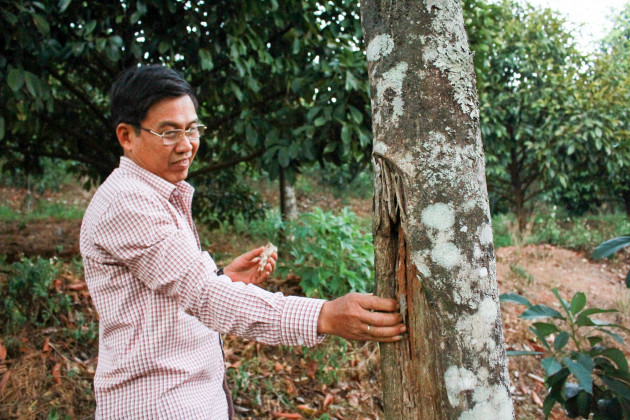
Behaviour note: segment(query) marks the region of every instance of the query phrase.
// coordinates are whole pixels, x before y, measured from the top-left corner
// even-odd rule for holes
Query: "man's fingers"
[[[384,327],[393,326],[402,323],[402,317],[398,312],[392,313],[368,312],[366,312],[362,318],[364,322],[370,325]]]
[[[377,311],[392,312],[397,311],[399,306],[398,302],[393,299],[383,298],[372,295],[361,295],[360,305],[365,309],[369,309]]]
[[[245,253],[240,257],[243,257],[247,259],[247,260],[251,260],[258,256],[263,252],[264,248],[265,247],[260,247],[251,250]]]

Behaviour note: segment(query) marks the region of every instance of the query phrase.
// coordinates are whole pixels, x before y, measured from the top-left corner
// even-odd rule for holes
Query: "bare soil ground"
[[[381,398],[378,347],[372,343],[347,343],[329,338],[321,348],[307,349],[265,346],[251,341],[228,336],[225,340],[226,364],[239,419],[319,418],[325,413],[332,419],[383,419]],[[52,406],[74,418],[90,418],[95,403],[90,387],[96,364],[95,350],[97,343],[93,341],[90,352],[68,340],[60,331],[24,331],[17,336],[19,344],[16,350],[3,357],[0,351],[0,418],[47,418]],[[516,292],[528,298],[531,302],[558,306],[550,288],[557,287],[564,298],[570,299],[577,290],[585,292],[589,306],[619,309],[612,319],[623,325],[630,325],[630,294],[625,287],[623,280],[630,266],[630,253],[625,253],[615,262],[594,262],[579,253],[546,245],[532,245],[520,247],[507,247],[496,250],[499,288],[501,293]],[[80,221],[52,220],[0,224],[0,252],[17,258],[21,255],[60,255],[73,256],[77,254]],[[544,417],[540,408],[546,395],[542,380],[544,373],[536,356],[513,357],[508,362],[517,419],[540,419]],[[526,322],[517,318],[524,308],[511,303],[501,305],[507,349],[530,350],[538,348]],[[54,287],[71,295],[75,303],[96,319],[82,277],[63,274]],[[301,292],[296,278],[270,279],[266,287],[271,290],[294,294]],[[228,254],[237,252],[242,243],[237,237],[212,244],[212,248]],[[362,215],[370,214],[370,202],[360,201],[349,203]],[[310,203],[330,203],[330,196],[312,199]],[[555,419],[566,419],[557,406],[551,416]],[[630,357],[630,348],[626,343],[621,349]]]

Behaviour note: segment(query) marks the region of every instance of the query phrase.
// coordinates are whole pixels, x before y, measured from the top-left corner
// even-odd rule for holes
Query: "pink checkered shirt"
[[[208,253],[201,250],[191,212],[193,188],[185,182],[173,184],[147,171],[123,156],[119,166],[97,190],[84,216],[80,244],[87,284],[100,318],[98,365],[94,380],[97,404],[96,419],[226,419],[230,417],[230,400],[224,388],[225,368],[220,333],[229,333],[271,344],[312,346],[323,339],[317,333],[317,320],[324,301],[271,293],[256,286],[233,282],[226,275],[216,276],[217,266]]]

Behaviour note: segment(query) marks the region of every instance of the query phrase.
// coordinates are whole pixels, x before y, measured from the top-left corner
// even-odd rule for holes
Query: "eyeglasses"
[[[190,142],[198,142],[201,135],[205,132],[206,126],[202,125],[197,125],[186,130],[179,129],[166,131],[160,134],[149,129],[143,127],[139,125],[135,126],[154,135],[161,137],[164,145],[169,146],[179,143],[184,135],[188,138]]]

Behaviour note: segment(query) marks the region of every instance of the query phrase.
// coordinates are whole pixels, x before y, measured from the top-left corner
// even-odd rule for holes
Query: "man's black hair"
[[[151,106],[165,98],[176,98],[186,95],[190,96],[196,109],[198,105],[197,100],[190,85],[178,71],[159,65],[148,65],[126,69],[118,75],[110,91],[110,118],[115,129],[121,123],[125,123],[138,126],[146,116]]]

